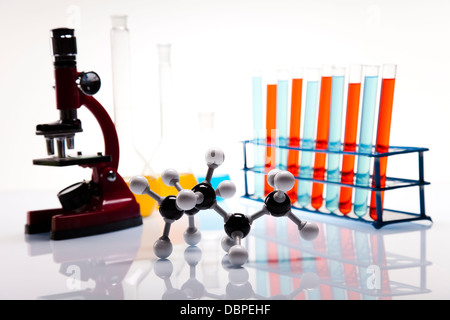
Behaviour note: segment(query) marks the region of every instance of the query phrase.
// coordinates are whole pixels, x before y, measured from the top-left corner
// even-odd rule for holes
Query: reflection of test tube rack
[[[354,183],[350,184],[325,179],[321,180],[310,178],[306,178],[297,176],[296,179],[318,183],[348,187],[355,189],[360,188],[373,191],[381,203],[381,193],[402,188],[419,187],[419,213],[388,209],[377,203],[376,209],[377,219],[374,220],[367,214],[361,217],[351,214],[343,215],[338,212],[330,212],[324,206],[318,210],[308,206],[302,207],[293,204],[293,208],[309,212],[358,221],[360,221],[371,224],[378,229],[388,224],[418,220],[427,220],[432,221],[430,217],[426,215],[425,208],[425,201],[424,186],[430,184],[424,180],[424,152],[428,151],[428,148],[405,147],[397,147],[391,146],[388,152],[380,153],[375,152],[367,153],[341,151],[344,149],[336,150],[321,150],[313,148],[294,148],[285,146],[267,145],[271,147],[297,150],[300,152],[307,152],[345,155],[362,156],[373,158],[374,166],[374,175],[370,177],[372,182],[367,186],[361,186]],[[386,183],[384,187],[380,187],[380,159],[383,157],[391,157],[405,154],[418,154],[418,169],[419,179],[406,179],[402,178],[386,177]],[[249,189],[248,178],[249,173],[260,175],[265,175],[265,169],[253,166],[248,167],[247,154],[249,145],[266,145],[260,142],[258,143],[253,140],[243,141],[244,157],[245,193],[242,197],[260,201],[264,199],[255,198]]]
[[[279,251],[289,252],[285,261],[272,261],[268,255],[257,255],[247,264],[248,268],[264,271],[270,266],[271,270],[275,270],[278,264],[279,274],[270,273],[267,285],[274,283],[277,288],[267,288],[267,291],[284,290],[278,286],[283,285],[282,277],[289,274],[294,268],[301,273],[309,272],[317,274],[319,278],[319,285],[307,292],[301,299],[347,299],[351,300],[368,299],[389,299],[406,295],[425,294],[430,292],[426,285],[426,267],[431,264],[426,258],[425,244],[427,227],[422,225],[411,225],[405,229],[400,230],[387,229],[376,231],[363,225],[353,224],[351,228],[342,224],[319,223],[320,235],[314,242],[308,243],[300,240],[297,235],[292,234],[296,239],[283,240],[279,235],[275,235],[277,226],[271,224],[268,216],[265,225],[254,229],[248,241],[259,247],[267,247],[267,253],[280,256]],[[393,234],[396,242],[400,236],[419,238],[418,255],[412,256],[390,252],[389,238]],[[413,280],[409,277],[398,276],[402,269],[408,269],[408,275],[417,271],[418,277]],[[293,286],[285,281],[286,287]],[[284,268],[284,264],[290,267]]]

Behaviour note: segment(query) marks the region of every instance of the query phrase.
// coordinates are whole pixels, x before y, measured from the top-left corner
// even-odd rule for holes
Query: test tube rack
[[[424,179],[424,152],[428,151],[428,148],[390,146],[388,152],[380,153],[373,151],[371,153],[351,152],[343,151],[342,144],[339,151],[336,150],[294,147],[264,143],[260,140],[246,140],[241,141],[243,145],[244,163],[244,180],[245,194],[241,197],[258,201],[264,201],[264,199],[249,192],[248,174],[251,173],[264,175],[267,174],[265,167],[251,166],[248,161],[250,154],[248,146],[278,148],[298,151],[300,157],[302,152],[320,153],[346,155],[352,155],[356,157],[363,156],[373,158],[373,163],[374,173],[371,177],[371,182],[366,186],[358,185],[354,182],[350,184],[327,180],[328,179],[320,180],[295,176],[296,180],[310,181],[314,183],[331,184],[347,187],[355,188],[363,188],[376,193],[376,219],[373,219],[367,214],[361,217],[351,214],[344,215],[339,212],[330,212],[323,207],[318,210],[306,206],[302,208],[295,203],[291,204],[293,208],[312,213],[319,214],[356,221],[369,224],[378,229],[390,224],[403,222],[423,220],[432,221],[430,217],[426,215],[425,204],[425,193],[424,186],[431,184]],[[385,186],[381,186],[380,167],[380,159],[383,157],[391,157],[404,154],[418,154],[418,179],[409,179],[389,177],[387,175]],[[382,193],[396,189],[418,187],[419,189],[419,213],[383,208],[382,203]],[[300,146],[302,145],[302,141],[300,141]]]

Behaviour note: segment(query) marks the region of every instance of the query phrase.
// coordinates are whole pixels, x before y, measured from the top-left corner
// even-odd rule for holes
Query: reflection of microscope
[[[134,299],[140,283],[150,270],[149,264],[142,259],[138,269],[132,266],[136,264],[141,246],[142,228],[135,228],[112,234],[106,234],[101,237],[96,237],[95,244],[89,238],[79,238],[68,241],[44,241],[40,235],[27,235],[29,253],[32,257],[50,254],[55,264],[59,265],[59,275],[64,275],[65,290],[54,294],[40,295],[37,299],[54,300],[111,300]]]
[[[32,160],[34,165],[61,166],[77,165],[92,168],[92,180],[88,182],[84,181],[72,185],[57,193],[63,208],[27,212],[26,233],[31,234],[51,231],[51,239],[58,240],[86,236],[128,228],[142,224],[139,205],[122,178],[117,172],[119,160],[119,146],[117,134],[113,123],[107,112],[97,100],[92,97],[100,88],[100,79],[95,72],[78,72],[76,66],[77,47],[73,29],[61,28],[52,30],[52,44],[54,57],[56,106],[60,113],[60,119],[54,123],[36,125],[36,134],[45,136],[48,154],[54,155],[54,139],[57,145],[57,155],[49,158]],[[78,152],[77,156],[67,156],[65,148],[74,149],[74,134],[82,131],[81,122],[77,117],[77,110],[83,105],[94,115],[100,126],[103,134],[105,147],[104,156],[100,153],[92,156],[85,156]]]

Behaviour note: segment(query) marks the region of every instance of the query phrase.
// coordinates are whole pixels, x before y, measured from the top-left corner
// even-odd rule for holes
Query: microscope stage
[[[63,158],[55,157],[46,158],[33,160],[34,165],[57,166],[59,167],[75,165],[85,165],[97,163],[107,162],[111,162],[111,156],[97,155],[89,156],[68,156]]]

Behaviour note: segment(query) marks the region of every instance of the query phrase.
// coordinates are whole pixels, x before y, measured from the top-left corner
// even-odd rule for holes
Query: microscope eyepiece
[[[51,30],[52,50],[54,58],[55,66],[62,66],[60,67],[69,66],[74,66],[76,63],[77,46],[76,42],[76,38],[74,34],[74,29],[64,28],[59,28]]]

